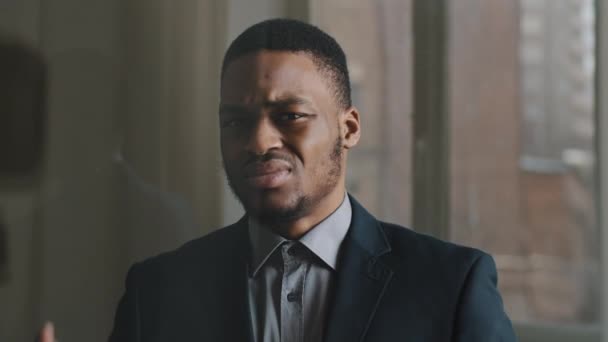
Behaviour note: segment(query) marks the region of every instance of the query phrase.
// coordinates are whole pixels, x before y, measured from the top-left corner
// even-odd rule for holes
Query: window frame
[[[602,319],[601,324],[601,336],[596,340],[605,342],[608,341],[608,293],[606,286],[608,283],[608,233],[608,211],[604,210],[604,202],[608,197],[608,68],[604,61],[608,61],[608,4],[604,1],[595,0],[596,12],[596,93],[595,101],[596,106],[596,147],[597,155],[596,170],[598,177],[599,189],[596,200],[600,235],[600,246],[602,281],[600,288],[605,291],[602,293],[601,304]]]

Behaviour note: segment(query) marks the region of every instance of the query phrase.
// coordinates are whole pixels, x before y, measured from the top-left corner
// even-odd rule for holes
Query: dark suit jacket
[[[471,342],[516,341],[511,324],[504,311],[501,299],[496,287],[496,269],[492,258],[481,251],[444,242],[395,225],[378,221],[351,197],[353,213],[351,227],[342,245],[333,297],[329,307],[326,337],[328,342],[349,341],[448,341]],[[114,342],[193,341],[252,341],[247,292],[247,265],[250,251],[247,228],[247,221],[244,217],[237,223],[186,244],[177,250],[149,259],[133,266],[127,276],[126,291],[119,304],[110,341]]]

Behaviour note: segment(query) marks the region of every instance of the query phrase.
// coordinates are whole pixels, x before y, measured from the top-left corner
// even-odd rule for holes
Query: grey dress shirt
[[[324,333],[330,292],[333,285],[339,250],[349,228],[352,214],[350,201],[346,195],[343,202],[333,213],[298,240],[287,240],[249,218],[249,232],[252,248],[252,259],[249,266],[249,302],[254,341],[258,342],[277,341],[289,342],[310,341],[321,341]]]

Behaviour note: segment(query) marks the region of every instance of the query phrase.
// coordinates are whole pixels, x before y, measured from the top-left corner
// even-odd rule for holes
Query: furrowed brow
[[[286,97],[278,98],[275,100],[264,101],[264,106],[269,107],[279,107],[279,108],[292,106],[297,105],[312,105],[311,101],[305,98],[296,96],[290,96]]]

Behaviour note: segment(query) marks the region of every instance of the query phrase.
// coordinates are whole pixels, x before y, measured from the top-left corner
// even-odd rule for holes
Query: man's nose
[[[262,155],[273,149],[281,147],[282,142],[280,132],[269,118],[261,118],[252,128],[249,135],[246,147],[247,152],[258,155]]]

